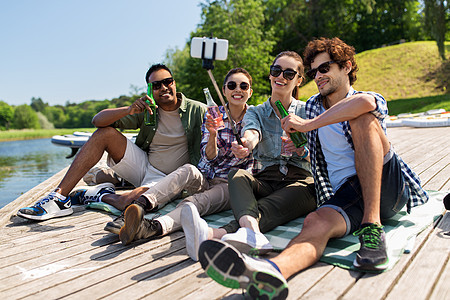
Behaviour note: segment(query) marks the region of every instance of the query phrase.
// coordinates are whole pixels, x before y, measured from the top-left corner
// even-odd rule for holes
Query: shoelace
[[[51,200],[53,200],[55,198],[59,199],[53,192],[51,193],[37,202],[34,206],[43,205]]]
[[[378,249],[380,245],[381,232],[382,226],[378,226],[374,224],[365,227],[354,232],[353,235],[356,236],[362,236],[362,238],[364,245],[365,246],[369,248]]]

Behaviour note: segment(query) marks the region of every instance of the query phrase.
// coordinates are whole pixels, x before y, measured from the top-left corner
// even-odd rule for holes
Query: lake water
[[[21,195],[50,177],[58,172],[72,162],[73,158],[69,159],[64,158],[71,153],[70,148],[66,147],[57,146],[51,143],[50,138],[44,139],[17,141],[0,142],[0,209],[17,198]]]

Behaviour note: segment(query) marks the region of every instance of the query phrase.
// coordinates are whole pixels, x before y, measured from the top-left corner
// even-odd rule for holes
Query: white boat
[[[51,142],[56,145],[68,147],[72,149],[72,153],[65,158],[70,158],[74,156],[78,151],[88,140],[92,134],[91,132],[82,132],[76,131],[72,134],[62,135],[56,135],[51,138]],[[129,139],[134,142],[138,133],[124,133],[125,137]]]

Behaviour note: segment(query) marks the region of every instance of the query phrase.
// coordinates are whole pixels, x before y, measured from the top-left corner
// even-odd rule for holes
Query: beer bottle
[[[294,133],[289,133],[290,137],[296,148],[299,148],[305,145],[306,145],[307,141],[305,133],[301,132],[292,132]],[[277,100],[275,103],[279,111],[282,118],[288,116],[288,113],[282,104],[280,100]]]
[[[152,82],[148,83],[148,89],[147,93],[148,95],[152,100],[152,102],[151,103],[148,99],[145,101],[149,106],[152,111],[152,114],[147,110],[145,114],[145,118],[144,119],[145,125],[154,126],[156,125],[157,112],[156,109],[155,101],[153,97],[153,93]]]

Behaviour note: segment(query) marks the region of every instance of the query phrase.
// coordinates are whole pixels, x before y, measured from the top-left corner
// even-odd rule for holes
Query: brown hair
[[[304,67],[303,60],[299,54],[297,52],[293,51],[283,51],[276,56],[272,64],[272,67],[280,57],[288,56],[293,58],[299,62],[297,69],[298,75],[302,80],[303,83],[304,75]],[[292,96],[296,99],[298,99],[299,91],[299,86],[298,86],[294,88],[292,92]]]
[[[238,67],[240,68],[234,68],[229,71],[225,77],[223,84],[224,88],[226,84],[229,77],[234,74],[239,73],[241,73],[245,75],[249,80],[250,88],[252,85],[252,77],[246,69]]]
[[[355,55],[355,51],[354,47],[347,44],[340,39],[336,37],[330,39],[322,37],[320,38],[309,42],[304,52],[304,56],[305,66],[309,69],[311,69],[311,65],[317,55],[326,51],[329,55],[331,60],[337,63],[341,69],[345,67],[345,63],[349,60],[352,64],[352,69],[348,75],[351,86],[357,79],[356,72],[357,74],[358,68],[354,55]]]

